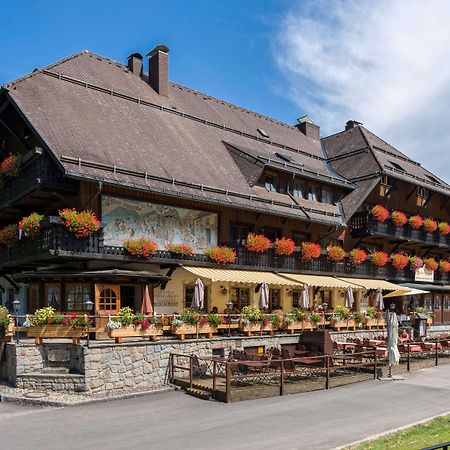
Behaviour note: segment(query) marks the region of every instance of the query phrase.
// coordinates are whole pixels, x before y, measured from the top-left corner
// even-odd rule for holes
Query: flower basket
[[[123,337],[148,337],[152,341],[156,341],[157,336],[163,336],[163,330],[162,325],[156,325],[152,324],[145,328],[141,326],[137,326],[131,325],[124,327],[113,329],[108,330],[109,337],[114,338],[116,343],[122,343]]]
[[[246,322],[245,320],[241,320],[239,327],[240,331],[244,333],[245,335],[250,336],[254,333],[260,333],[261,331],[261,323],[260,321],[254,322]]]
[[[329,246],[327,249],[327,256],[329,261],[334,262],[339,262],[343,261],[346,255],[345,251],[342,247],[338,246]]]
[[[414,270],[416,270],[422,267],[423,267],[424,263],[422,259],[418,256],[413,256],[409,258],[410,267]]]
[[[407,265],[409,261],[408,257],[402,253],[395,253],[390,255],[390,258],[392,266],[397,270],[403,270]]]
[[[422,226],[424,221],[420,215],[414,215],[409,218],[409,224],[413,230],[419,230]]]
[[[180,340],[184,340],[186,335],[195,335],[206,334],[208,338],[212,338],[213,334],[217,332],[217,326],[213,326],[207,323],[205,324],[199,324],[195,325],[189,324],[183,324],[179,326],[171,325],[171,333],[177,335]]]
[[[139,239],[131,239],[123,241],[123,246],[126,251],[131,255],[144,258],[151,258],[155,254],[157,250],[157,246],[156,242],[147,239],[141,238]]]
[[[10,153],[0,164],[0,173],[7,177],[15,177],[19,174],[20,170],[21,160],[22,159],[20,155],[14,155]]]
[[[366,317],[364,321],[364,327],[369,330],[372,329],[378,328],[378,319],[376,318],[370,318]]]
[[[0,245],[3,245],[7,247],[12,247],[18,240],[18,225],[14,224],[12,224],[2,228],[0,231]]]
[[[192,247],[188,244],[167,244],[166,249],[170,252],[176,255],[185,256],[192,256],[194,252]]]
[[[246,240],[246,249],[251,252],[262,253],[268,250],[271,246],[271,242],[268,238],[263,235],[258,235],[253,233],[249,233]]]
[[[438,226],[438,223],[432,219],[430,218],[426,218],[423,222],[423,228],[426,233],[433,233],[437,230]]]
[[[427,269],[431,271],[435,271],[438,269],[439,265],[437,261],[433,258],[424,258],[423,261],[426,268]]]
[[[58,211],[62,224],[72,233],[78,238],[83,238],[91,236],[100,229],[100,222],[93,211],[85,210],[78,212],[73,207],[72,209],[67,208]]]
[[[447,236],[450,232],[450,225],[446,222],[440,222],[438,225],[438,229],[441,236]]]
[[[371,214],[376,221],[383,223],[386,221],[389,216],[389,214],[388,210],[381,205],[377,204],[371,210]]]
[[[27,329],[27,333],[28,337],[35,337],[35,344],[42,344],[42,340],[45,338],[72,338],[73,343],[79,343],[81,337],[87,336],[87,328],[75,327],[71,325],[55,324],[45,324],[43,325],[32,326]]]
[[[387,253],[382,251],[377,251],[379,252],[375,252],[370,255],[370,259],[371,263],[378,267],[382,267],[386,265],[389,259],[389,257]]]
[[[408,221],[407,217],[403,212],[399,211],[393,211],[391,214],[391,220],[394,226],[399,228],[404,226],[407,222]]]
[[[439,271],[443,273],[447,273],[450,272],[450,262],[446,260],[440,260],[439,265]]]
[[[319,258],[321,253],[321,248],[319,244],[310,242],[303,242],[301,245],[301,259],[304,261],[310,261]]]
[[[356,330],[357,325],[355,319],[351,318],[341,320],[332,318],[330,324],[333,330],[338,331],[342,330],[340,329]]]
[[[19,222],[18,226],[19,230],[22,230],[25,234],[33,239],[40,234],[41,227],[41,223],[44,218],[44,216],[34,212],[33,213],[25,217]]]
[[[274,246],[275,254],[279,256],[289,256],[293,254],[295,250],[295,244],[293,240],[288,238],[283,237],[280,239],[276,239],[274,243]]]
[[[354,265],[359,265],[365,262],[367,258],[367,254],[363,249],[355,248],[349,252],[349,261]]]
[[[234,262],[236,258],[236,254],[235,250],[229,247],[223,246],[219,246],[217,247],[213,247],[206,250],[205,255],[211,260],[219,264],[230,264]]]

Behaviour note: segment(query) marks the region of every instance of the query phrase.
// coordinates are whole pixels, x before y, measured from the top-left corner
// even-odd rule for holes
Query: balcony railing
[[[414,281],[415,277],[414,271],[408,268],[401,270],[395,270],[390,264],[383,267],[377,267],[368,262],[355,266],[347,260],[337,263],[330,262],[324,254],[314,261],[302,261],[298,251],[287,257],[277,256],[272,248],[262,255],[250,252],[240,245],[236,249],[237,258],[234,264],[218,266],[209,260],[205,254],[195,254],[191,256],[178,256],[168,251],[159,250],[149,262],[157,264],[174,264],[195,265],[268,271],[305,273],[335,276],[385,279],[399,281]],[[141,258],[128,255],[123,247],[104,246],[102,229],[89,238],[78,239],[72,234],[60,223],[58,218],[50,218],[43,226],[40,237],[34,239],[24,238],[11,248],[2,248],[0,252],[0,263],[4,270],[22,270],[44,264],[77,259],[99,259],[113,261],[144,262]],[[443,284],[450,284],[450,274],[435,272],[435,282]]]
[[[450,247],[450,236],[443,236],[436,232],[432,233],[427,233],[422,230],[414,230],[407,224],[402,227],[397,227],[389,220],[383,223],[377,221],[371,216],[369,212],[361,212],[355,214],[352,218],[350,225],[350,228],[352,235],[357,236],[374,235],[381,236],[394,237],[403,240],[415,242],[423,244],[423,243],[438,247]]]

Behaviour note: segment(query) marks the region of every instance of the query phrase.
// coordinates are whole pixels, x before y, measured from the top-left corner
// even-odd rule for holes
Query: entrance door
[[[116,285],[100,284],[95,284],[95,308],[96,314],[104,316],[112,315],[116,315],[121,306],[120,297],[120,286]],[[96,329],[103,328],[108,321],[108,317],[96,318]]]
[[[433,303],[434,317],[434,321],[437,323],[441,323],[443,322],[442,311],[442,294],[434,292],[433,297]]]

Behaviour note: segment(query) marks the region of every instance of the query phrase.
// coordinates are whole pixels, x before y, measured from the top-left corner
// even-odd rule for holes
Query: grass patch
[[[418,450],[430,446],[450,441],[450,415],[447,415],[403,431],[393,433],[379,439],[373,441],[369,441],[356,446],[349,447],[349,449],[356,450],[387,450],[391,449],[400,450]]]

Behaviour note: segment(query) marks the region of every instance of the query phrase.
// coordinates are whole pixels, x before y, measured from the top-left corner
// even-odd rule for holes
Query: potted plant
[[[331,325],[333,329],[339,331],[343,328],[349,328],[356,329],[356,323],[348,308],[344,306],[336,306],[333,311],[332,319],[331,321]]]
[[[422,226],[424,221],[420,215],[413,215],[415,216],[411,216],[408,221],[410,226],[413,230],[419,230]]]
[[[236,254],[235,250],[229,247],[223,246],[216,246],[218,247],[213,247],[206,250],[205,255],[211,260],[219,264],[230,264],[234,262],[236,258]]]
[[[359,265],[365,262],[367,258],[367,254],[364,250],[359,248],[354,248],[356,249],[352,249],[349,253],[349,261],[354,265]]]
[[[391,220],[394,226],[400,228],[404,226],[407,222],[408,221],[407,217],[403,212],[399,211],[393,211],[391,214]]]
[[[438,229],[441,236],[447,236],[450,232],[450,226],[447,222],[441,221],[438,225]]]
[[[44,218],[44,216],[34,212],[25,217],[19,222],[18,227],[25,235],[34,239],[40,233],[41,227],[41,223]]]
[[[305,327],[303,328],[305,329],[315,329],[322,320],[322,315],[317,312],[311,311],[313,312],[308,312],[306,315],[306,323],[310,325]],[[311,328],[308,327],[310,326]]]
[[[72,338],[74,343],[79,343],[81,337],[86,336],[89,324],[89,320],[86,315],[78,316],[74,314],[67,316],[56,314],[56,310],[52,307],[45,307],[35,311],[35,312],[24,324],[27,329],[27,336],[35,338],[36,344],[41,344],[44,338]]]
[[[353,315],[353,317],[355,321],[357,327],[360,328],[362,327],[366,319],[365,315],[363,313],[359,312],[355,312]]]
[[[293,240],[288,238],[283,237],[280,239],[276,239],[274,243],[274,246],[275,254],[279,256],[289,256],[293,254],[295,250],[295,244]]]
[[[145,316],[139,312],[135,314],[129,307],[124,307],[118,310],[117,316],[110,319],[106,325],[109,337],[114,338],[116,343],[122,343],[124,337],[149,337],[149,340],[156,341],[157,337],[163,335],[162,321],[154,316]]]
[[[378,252],[374,252],[370,255],[370,259],[371,263],[378,267],[382,267],[386,265],[389,259],[389,257],[387,253],[382,251],[376,251]]]
[[[143,258],[151,258],[155,254],[157,250],[157,246],[156,242],[143,238],[133,239],[125,240],[122,244],[127,253],[131,255]]]
[[[10,154],[0,163],[0,174],[7,177],[15,177],[19,174],[20,170],[21,161],[22,159],[20,155],[16,154]]]
[[[13,318],[9,314],[8,309],[0,305],[0,333],[2,336],[4,342],[9,342],[13,339],[15,329],[14,322]]]
[[[310,261],[319,258],[321,253],[321,248],[319,244],[310,242],[303,242],[301,245],[301,249],[300,253],[302,261]]]
[[[409,262],[410,266],[413,270],[416,270],[422,267],[423,267],[424,263],[422,259],[418,256],[413,256],[409,258]]]
[[[194,252],[192,247],[188,244],[178,244],[168,243],[166,247],[168,251],[176,255],[185,256],[185,257],[190,256],[192,256]]]
[[[11,224],[7,226],[6,226],[1,229],[0,230],[0,245],[6,246],[7,247],[11,247],[17,242],[18,238],[18,225],[16,224]]]
[[[303,310],[299,308],[293,307],[290,312],[291,313],[286,314],[285,318],[284,318],[286,330],[290,332],[290,333],[294,333],[294,331],[301,330],[303,329],[303,323],[306,317],[306,316]]]
[[[440,260],[439,265],[439,271],[443,273],[447,273],[450,272],[450,262],[446,260]]]
[[[184,308],[179,315],[174,318],[171,325],[171,332],[177,335],[180,340],[184,340],[186,335],[191,335],[206,334],[208,338],[212,338],[213,333],[217,331],[218,324],[211,323],[208,316],[203,316],[197,311],[191,308]]]
[[[96,216],[95,213],[89,210],[84,210],[80,212],[76,211],[75,208],[64,208],[66,209],[59,210],[58,213],[61,219],[61,223],[73,234],[78,238],[85,238],[91,236],[100,229],[100,222]]]
[[[366,311],[365,314],[365,319],[364,324],[367,329],[377,328],[378,326],[378,320],[379,313],[375,307],[371,306],[369,306]]]
[[[435,271],[438,269],[439,265],[437,261],[433,258],[431,257],[429,258],[424,258],[423,261],[425,266],[427,270],[431,271]]]
[[[248,251],[258,253],[262,253],[268,250],[271,246],[271,242],[268,238],[261,234],[258,235],[254,233],[249,233],[247,237],[245,246]]]
[[[243,307],[241,312],[242,314],[240,324],[240,330],[244,332],[249,337],[253,332],[261,332],[261,323],[263,320],[263,313],[255,306],[248,305]]]
[[[327,249],[327,256],[329,261],[334,262],[339,262],[343,261],[346,255],[345,251],[342,247],[334,245],[335,246],[328,246]]]
[[[430,234],[435,232],[436,231],[438,227],[438,223],[434,220],[430,218],[426,218],[423,222],[423,228],[425,232]]]
[[[427,316],[427,323],[428,325],[432,325],[433,323],[433,317],[432,313],[428,312],[424,307],[418,306],[414,308],[414,313],[421,314],[423,314]]]
[[[385,222],[389,216],[389,214],[388,210],[381,205],[377,204],[371,210],[371,214],[375,220],[381,223]]]
[[[409,261],[409,259],[405,254],[401,253],[394,253],[390,255],[391,265],[397,270],[403,270],[407,265]]]

